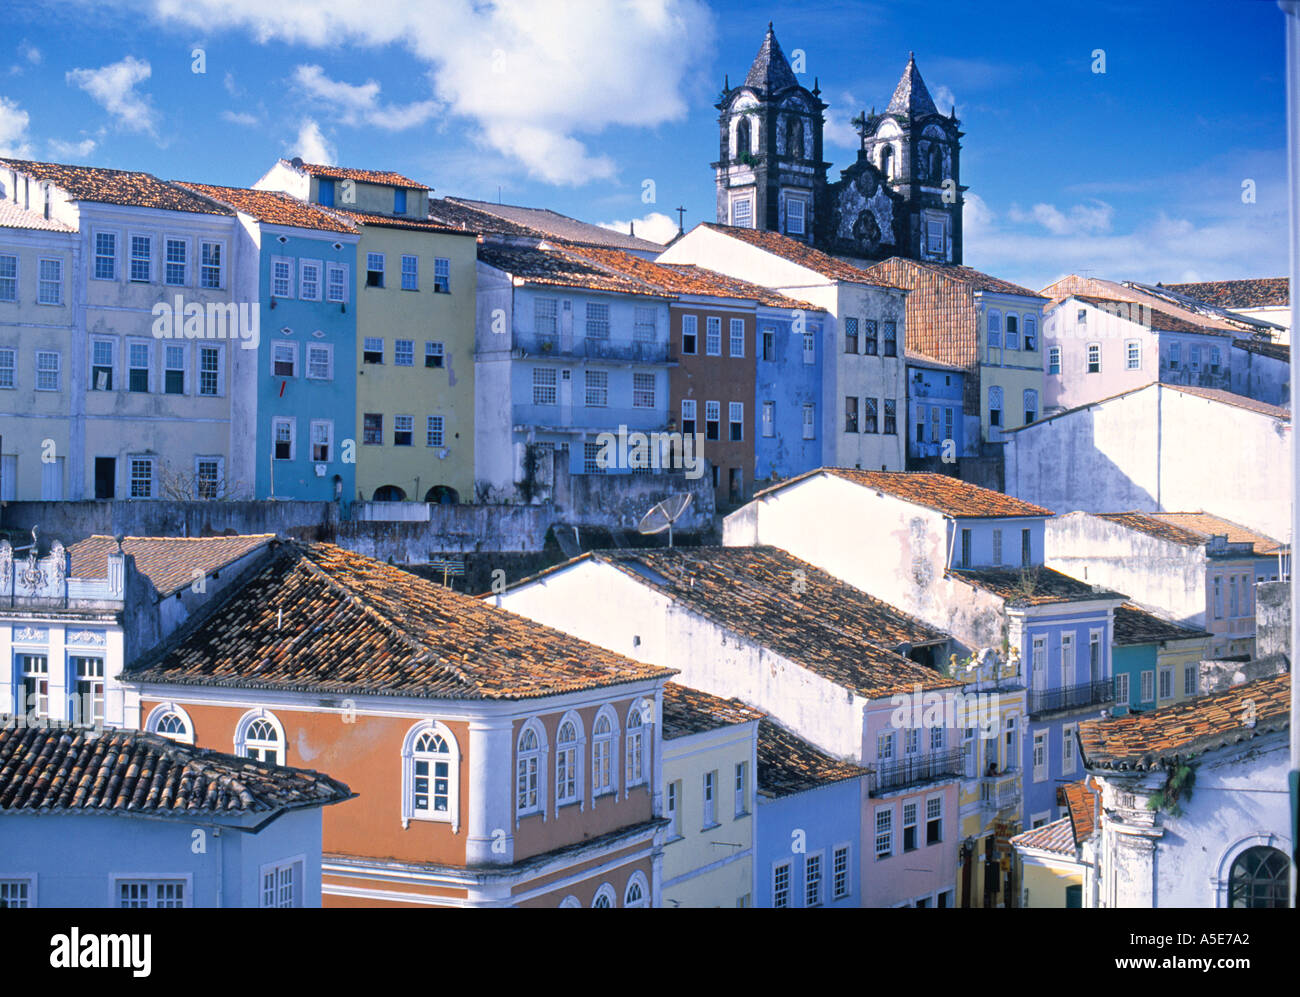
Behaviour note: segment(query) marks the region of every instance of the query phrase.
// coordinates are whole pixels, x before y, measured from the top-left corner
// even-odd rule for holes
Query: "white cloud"
[[[630,221],[634,224],[636,237],[660,243],[667,243],[679,233],[677,221],[660,212],[652,212],[646,215]],[[625,234],[629,234],[629,220],[616,220],[598,223],[600,227]]]
[[[137,0],[159,20],[205,30],[240,29],[261,42],[274,41],[320,48],[403,46],[428,67],[435,100],[444,101],[450,114],[470,119],[477,127],[470,132],[477,141],[520,162],[532,176],[554,184],[577,184],[614,175],[613,160],[589,152],[583,138],[613,126],[649,127],[684,118],[688,110],[686,91],[699,85],[698,76],[712,49],[713,17],[703,0],[623,0],[598,4],[551,0],[512,4],[485,4],[475,0],[443,0],[436,9],[402,0],[323,0],[309,4],[273,5],[261,0]],[[345,92],[364,100],[365,85]]]
[[[938,110],[945,115],[950,115],[956,104],[956,97],[952,90],[944,85],[938,85],[930,89],[932,98]]]
[[[30,123],[30,115],[19,107],[17,103],[0,95],[0,155],[22,158],[32,158],[32,148],[28,141],[27,129]]]
[[[231,123],[242,126],[249,127],[256,125],[259,121],[258,117],[249,113],[226,110],[221,113],[220,117],[224,120]]]
[[[300,156],[305,162],[325,165],[336,165],[337,155],[335,148],[325,138],[315,120],[308,118],[303,121],[294,143],[287,150],[291,156]]]
[[[130,131],[154,134],[156,127],[156,114],[148,96],[137,92],[135,87],[151,77],[150,62],[127,56],[121,61],[95,69],[74,69],[66,74],[66,82],[85,91],[115,117],[121,126]]]
[[[823,131],[824,142],[829,145],[841,148],[857,150],[861,147],[861,138],[857,128],[850,123],[863,110],[853,95],[845,91],[840,95],[840,99],[831,103],[826,115]]]
[[[49,140],[47,144],[51,158],[57,161],[82,160],[89,156],[97,146],[96,140],[87,138],[78,142],[67,142],[55,139]]]
[[[228,71],[224,74],[223,81],[223,85],[227,92],[233,97],[241,97],[244,91],[238,85],[233,74]]]
[[[31,65],[40,65],[42,61],[42,54],[38,48],[23,40],[19,47],[19,51],[23,58]]]
[[[1039,203],[1026,211],[1013,204],[1008,211],[1008,217],[1012,222],[1037,224],[1055,235],[1090,233],[1103,233],[1110,230],[1114,211],[1110,204],[1094,199],[1090,204],[1079,204],[1070,207],[1067,214],[1051,204]]]
[[[391,131],[399,131],[420,125],[431,119],[438,109],[438,104],[433,100],[417,102],[402,106],[381,104],[379,100],[380,84],[372,80],[362,85],[354,85],[330,79],[319,65],[299,65],[295,71],[293,81],[296,87],[313,98],[327,103],[331,111],[346,125],[370,125]]]

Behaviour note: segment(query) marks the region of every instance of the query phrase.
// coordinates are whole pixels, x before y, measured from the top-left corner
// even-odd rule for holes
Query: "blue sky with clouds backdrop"
[[[61,2],[8,5],[0,45],[0,154],[153,172],[165,178],[250,186],[281,155],[409,174],[448,194],[548,207],[599,223],[637,222],[637,234],[668,239],[683,204],[688,225],[713,218],[717,99],[725,72],[741,81],[771,18],[785,52],[803,51],[808,86],[816,75],[827,103],[826,151],[832,178],[856,156],[857,136],[847,123],[859,110],[885,106],[911,51],[940,109],[956,104],[964,131],[966,263],[1036,288],[1068,271],[1120,279],[1180,281],[1280,275],[1286,268],[1286,162],[1283,15],[1272,0],[1059,3],[815,2],[758,4],[686,0],[427,0],[120,0],[114,3]],[[1106,73],[1092,72],[1095,49],[1105,51]],[[194,73],[193,49],[203,49],[206,73]],[[654,180],[655,203],[642,202],[645,179]],[[1255,203],[1242,203],[1245,180],[1254,181]]]

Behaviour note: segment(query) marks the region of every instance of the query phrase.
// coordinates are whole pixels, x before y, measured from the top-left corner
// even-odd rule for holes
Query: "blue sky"
[[[661,232],[683,204],[688,225],[713,218],[717,99],[724,73],[741,80],[771,18],[785,52],[804,52],[807,86],[816,75],[829,110],[826,149],[834,178],[855,156],[856,138],[846,121],[859,110],[886,104],[910,52],[940,107],[955,103],[965,132],[962,181],[968,185],[965,262],[1035,288],[1069,271],[1140,280],[1198,280],[1279,275],[1286,271],[1285,113],[1282,14],[1272,0],[1126,4],[889,2],[705,3],[700,0],[545,0],[493,5],[473,0],[321,0],[289,6],[269,0],[129,0],[121,3],[30,3],[8,9],[0,54],[0,154],[148,171],[169,178],[248,186],[281,154],[403,172],[449,194],[545,206],[601,224],[637,220],[638,235]],[[1092,72],[1096,49],[1105,52],[1105,74]],[[1245,181],[1253,181],[1254,203],[1242,202]],[[647,180],[653,181],[654,203],[643,200]]]

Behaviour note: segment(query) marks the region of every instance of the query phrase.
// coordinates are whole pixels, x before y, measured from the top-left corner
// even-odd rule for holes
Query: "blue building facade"
[[[825,444],[822,431],[823,388],[826,363],[835,363],[836,355],[827,356],[823,348],[822,330],[829,317],[821,311],[798,312],[760,305],[756,315],[756,369],[754,409],[755,482],[767,482],[792,477],[824,465]]]
[[[947,452],[953,459],[965,455],[965,436],[962,412],[964,384],[964,373],[961,368],[936,361],[922,360],[918,355],[908,355],[907,360],[907,409],[909,416],[907,451],[909,465],[925,463],[927,467],[945,454],[945,441],[952,440]]]

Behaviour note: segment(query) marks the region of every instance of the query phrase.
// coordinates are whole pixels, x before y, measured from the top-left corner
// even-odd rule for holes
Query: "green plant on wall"
[[[1147,802],[1147,809],[1158,812],[1163,810],[1175,817],[1183,816],[1181,802],[1191,798],[1195,779],[1195,771],[1192,765],[1193,755],[1185,760],[1166,766],[1166,780],[1164,786],[1150,797]]]

